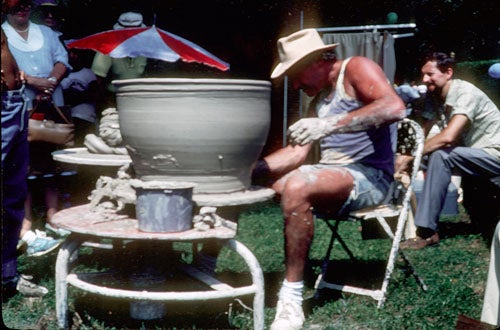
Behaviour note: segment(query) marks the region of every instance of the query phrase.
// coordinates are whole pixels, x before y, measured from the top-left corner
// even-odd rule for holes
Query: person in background
[[[396,93],[399,95],[405,104],[407,108],[406,112],[408,117],[409,116],[410,116],[413,110],[413,103],[421,98],[421,94],[419,92],[416,88],[405,83],[396,87],[395,88]]]
[[[490,263],[486,285],[481,317],[481,321],[497,326],[500,326],[500,220],[497,224],[492,240],[490,256]],[[500,79],[500,63],[495,63],[488,68],[488,73],[491,78]]]
[[[484,298],[481,316],[481,321],[498,327],[500,326],[500,222],[499,220],[494,233],[490,253],[490,260]]]
[[[426,135],[437,121],[441,121],[443,129],[425,142],[423,154],[429,155],[429,159],[421,199],[418,205],[414,221],[417,228],[417,236],[401,243],[401,249],[419,249],[438,244],[439,240],[438,228],[439,216],[442,210],[452,175],[457,174],[490,180],[498,188],[500,184],[500,113],[497,107],[486,94],[469,82],[453,78],[455,59],[442,52],[435,52],[427,56],[421,69],[423,81],[427,86],[427,92],[432,102],[427,102],[433,107],[426,106],[425,113],[421,115],[428,119],[424,125],[424,131]],[[403,171],[412,157],[402,156],[398,160],[397,171]]]
[[[32,2],[34,6],[33,21],[36,23],[50,27],[54,31],[58,34],[60,40],[62,40],[63,32],[63,27],[64,19],[62,9],[56,0],[36,0]]]
[[[98,111],[102,111],[110,107],[115,108],[115,94],[116,90],[111,82],[116,79],[131,79],[141,77],[145,71],[147,63],[147,58],[141,56],[135,57],[115,58],[96,52],[91,68],[97,77],[98,83],[103,96],[98,107]],[[117,22],[113,27],[114,30],[136,27],[145,27],[142,14],[135,12],[125,12],[120,15]]]
[[[27,104],[28,111],[37,112],[38,107],[48,106],[52,103],[59,107],[64,106],[63,92],[59,84],[70,69],[67,52],[54,31],[46,26],[37,24],[30,21],[31,7],[31,2],[25,0],[20,2],[16,10],[7,11],[6,21],[1,25],[8,39],[8,46],[20,69],[25,72]],[[35,141],[30,143],[30,160],[28,177],[38,178],[30,181],[37,181],[43,185],[44,197],[46,209],[46,225],[57,232],[57,228],[51,226],[50,221],[53,215],[58,210],[57,168],[51,154],[58,147],[50,143]],[[41,255],[55,249],[62,242],[46,236],[44,231],[32,231],[33,216],[32,211],[32,198],[35,191],[33,187],[29,187],[28,194],[25,204],[25,219],[21,233],[21,241],[27,245],[27,254],[35,256]],[[45,116],[43,112],[38,115]]]
[[[96,132],[96,100],[98,97],[98,90],[97,79],[94,73],[88,66],[88,50],[70,49],[69,54],[70,65],[74,68],[69,75],[60,82],[64,93],[64,97],[66,104],[71,106],[71,114],[75,128],[75,147],[83,147],[85,136]]]
[[[325,45],[315,29],[305,29],[278,40],[279,63],[271,74],[272,80],[287,74],[294,89],[301,89],[309,96],[316,96],[310,105],[315,117],[301,119],[289,127],[290,144],[258,161],[253,172],[253,182],[262,185],[270,185],[281,198],[281,207],[284,219],[286,276],[280,289],[275,319],[271,326],[271,330],[301,329],[305,318],[302,310],[304,269],[314,232],[313,208],[325,214],[336,215],[380,203],[387,194],[394,172],[394,153],[392,146],[391,124],[405,117],[405,105],[390,84],[382,69],[373,61],[365,57],[356,56],[342,60],[337,59],[333,51],[337,44]],[[319,164],[303,165],[315,141],[320,141],[321,157]]]
[[[6,301],[17,293],[27,296],[36,297],[41,297],[48,293],[47,288],[32,283],[30,276],[18,274],[17,246],[24,216],[24,202],[27,195],[27,185],[26,178],[29,160],[29,148],[27,139],[28,127],[28,115],[24,93],[25,76],[18,66],[8,47],[7,38],[2,27],[1,34],[1,83],[2,107],[2,202],[2,302]],[[2,0],[2,12],[12,14],[24,12],[29,3],[21,0]]]

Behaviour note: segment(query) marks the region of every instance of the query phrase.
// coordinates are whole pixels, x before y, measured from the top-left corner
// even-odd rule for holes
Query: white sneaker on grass
[[[301,304],[292,300],[279,300],[277,304],[276,315],[274,320],[269,330],[301,330],[305,319]]]
[[[32,257],[36,257],[44,255],[56,249],[62,242],[62,240],[55,240],[54,238],[46,236],[46,232],[35,230],[36,238],[33,242],[27,243],[26,255]]]
[[[34,278],[33,277],[28,275],[19,275],[19,278],[17,282],[16,289],[18,292],[24,296],[29,297],[42,297],[48,293],[48,289],[40,285],[38,285],[30,281]]]

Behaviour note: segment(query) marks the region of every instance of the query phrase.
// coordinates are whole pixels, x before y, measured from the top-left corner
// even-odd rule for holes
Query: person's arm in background
[[[62,62],[57,62],[54,66],[53,70],[51,72],[49,77],[40,77],[30,76],[26,75],[26,83],[31,86],[37,89],[41,93],[51,95],[62,79],[65,76],[68,69],[65,64],[61,63]]]
[[[3,29],[1,29],[1,54],[2,58],[1,65],[1,86],[2,92],[5,90],[13,90],[17,89],[21,87],[21,83],[25,80],[25,76],[24,72],[20,71],[15,60],[8,47],[7,38],[5,34]],[[6,4],[2,3],[3,7]]]
[[[96,52],[91,66],[91,70],[93,71],[97,78],[97,82],[100,87],[101,88],[105,89],[105,80],[108,75],[112,65],[112,60],[110,57],[103,54],[99,52]]]
[[[97,80],[98,91],[101,97],[97,101],[96,109],[99,113],[111,106],[111,104],[108,99],[114,97],[108,89],[109,76],[111,68],[113,64],[112,58],[97,51],[94,56],[91,68],[95,75]]]
[[[457,145],[464,130],[468,127],[469,123],[469,119],[464,115],[458,114],[452,116],[446,127],[439,133],[432,137],[426,140],[424,147],[423,154],[428,154],[438,149],[449,146]]]
[[[61,43],[56,33],[48,28],[43,30],[44,41],[49,48],[54,65],[51,72],[48,77],[42,77],[26,76],[26,80],[27,84],[35,88],[43,95],[51,95],[57,87],[62,79],[68,74],[71,69],[69,62],[67,51]]]

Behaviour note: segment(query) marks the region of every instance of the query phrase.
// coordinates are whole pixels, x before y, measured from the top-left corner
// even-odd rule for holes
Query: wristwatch
[[[57,78],[56,78],[52,76],[47,79],[50,81],[56,83],[58,82]]]

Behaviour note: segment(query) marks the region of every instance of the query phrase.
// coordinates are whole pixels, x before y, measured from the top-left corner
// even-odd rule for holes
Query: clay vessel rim
[[[271,86],[271,82],[266,80],[239,79],[223,78],[134,78],[136,79],[131,79],[113,80],[111,84],[116,85],[141,84],[156,84],[160,83],[181,84],[190,84],[195,85],[199,84],[210,85],[258,85]]]

